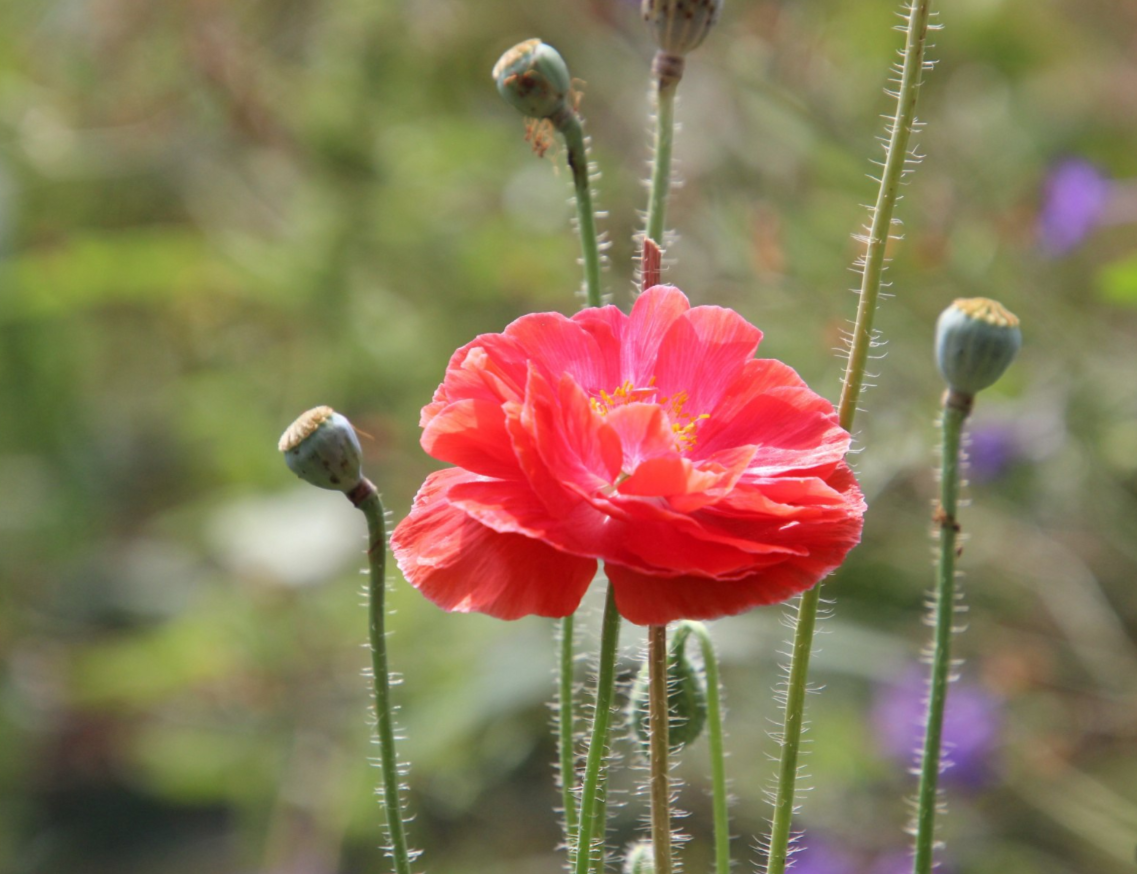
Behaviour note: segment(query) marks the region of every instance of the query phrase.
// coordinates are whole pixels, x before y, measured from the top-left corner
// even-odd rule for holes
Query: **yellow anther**
[[[611,392],[600,390],[599,397],[590,398],[590,406],[595,413],[605,417],[612,408],[636,402],[655,403],[666,412],[672,423],[671,428],[679,451],[686,451],[695,447],[697,424],[700,420],[709,418],[708,414],[691,414],[684,411],[684,406],[689,400],[689,393],[682,390],[671,395],[657,396],[655,387],[656,377],[652,376],[645,388],[636,388],[630,380],[626,380]]]

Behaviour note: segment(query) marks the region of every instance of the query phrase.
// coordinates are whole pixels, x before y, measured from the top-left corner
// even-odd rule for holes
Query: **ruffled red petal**
[[[527,615],[562,617],[574,613],[596,570],[596,561],[560,552],[544,542],[518,534],[498,532],[475,521],[447,497],[450,489],[474,478],[463,470],[451,469],[431,474],[417,496],[411,514],[392,532],[391,547],[403,576],[429,599],[446,610],[458,612],[480,612],[503,619],[515,619]]]
[[[794,565],[781,564],[755,572],[739,580],[721,580],[695,575],[672,577],[650,576],[616,565],[607,565],[605,571],[613,587],[618,611],[626,620],[637,625],[662,625],[681,619],[713,619],[740,613],[757,606],[780,603],[812,586],[819,578]]]

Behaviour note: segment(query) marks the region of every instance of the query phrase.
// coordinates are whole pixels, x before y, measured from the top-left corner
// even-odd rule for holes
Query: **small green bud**
[[[565,62],[557,51],[539,39],[530,39],[515,46],[504,53],[495,65],[492,72],[498,91],[505,100],[527,117],[536,119],[555,118],[569,110],[569,97],[571,89],[571,78]]]
[[[722,6],[722,0],[642,0],[641,11],[644,19],[651,27],[660,50],[668,54],[682,56],[696,48],[701,44],[718,19]]]
[[[687,657],[685,645],[689,632],[685,626],[680,625],[669,644],[667,677],[669,722],[668,727],[669,748],[674,752],[697,739],[705,725],[707,716],[706,685],[704,676]],[[649,667],[646,662],[640,667],[630,698],[629,707],[633,730],[646,753],[650,746],[649,707]]]
[[[307,411],[291,424],[281,437],[278,445],[289,468],[303,480],[320,488],[350,493],[363,481],[361,448],[355,431],[348,419],[327,406],[320,406]]]
[[[655,870],[653,847],[651,843],[646,841],[642,841],[631,845],[627,851],[623,868],[623,874],[654,874]]]
[[[952,391],[963,396],[972,396],[995,383],[1014,359],[1022,343],[1019,319],[996,301],[985,298],[956,299],[939,317],[936,330],[936,359],[940,371]]]

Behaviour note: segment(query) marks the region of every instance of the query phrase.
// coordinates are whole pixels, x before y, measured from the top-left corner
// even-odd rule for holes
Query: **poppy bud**
[[[539,39],[530,39],[515,46],[504,53],[495,65],[492,72],[498,91],[505,100],[527,117],[536,119],[555,118],[568,110],[571,79],[565,62],[557,51]]]
[[[996,301],[985,298],[956,299],[938,318],[936,333],[936,364],[952,392],[964,396],[971,396],[995,383],[1014,359],[1022,343],[1018,318]]]
[[[363,481],[361,448],[354,429],[348,419],[327,406],[320,406],[307,411],[291,424],[281,437],[278,445],[289,468],[303,480],[320,488],[350,493]]]
[[[653,848],[651,842],[641,841],[630,846],[627,852],[623,869],[624,874],[654,874],[655,870]]]
[[[722,0],[642,0],[641,11],[644,19],[651,27],[659,48],[665,53],[682,56],[699,46],[718,19],[722,6]]]
[[[690,631],[681,624],[669,644],[667,678],[669,719],[668,726],[669,747],[674,752],[697,739],[704,727],[707,715],[706,684],[704,676],[687,657],[685,646]],[[649,668],[645,662],[639,670],[630,699],[631,720],[634,732],[646,752],[650,743],[649,714]]]

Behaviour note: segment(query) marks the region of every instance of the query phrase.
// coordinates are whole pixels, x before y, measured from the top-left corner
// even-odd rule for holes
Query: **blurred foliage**
[[[580,79],[611,245],[607,285],[618,305],[631,301],[631,236],[643,195],[648,44],[633,0],[527,4],[508,0],[253,0],[235,4],[212,0],[10,0],[0,8],[0,688],[0,870],[14,874],[232,872],[327,874],[383,870],[366,728],[365,619],[358,594],[364,524],[339,496],[299,488],[274,449],[278,434],[302,409],[328,402],[367,432],[368,471],[398,518],[432,463],[417,447],[417,416],[455,347],[532,309],[574,310],[578,283],[567,174],[527,153],[520,119],[496,97],[488,71],[504,47],[536,34],[556,45]],[[869,714],[881,686],[913,664],[922,645],[937,384],[930,348],[934,317],[954,296],[997,296],[1022,318],[1026,348],[1010,374],[977,407],[974,436],[1002,434],[1001,463],[980,465],[963,518],[970,629],[956,640],[965,676],[1003,703],[995,781],[949,791],[946,869],[961,874],[1130,871],[1137,824],[1137,379],[1137,209],[1137,101],[1132,63],[1137,7],[1102,1],[963,0],[944,9],[921,111],[925,160],[907,188],[880,327],[888,347],[860,421],[858,469],[872,504],[863,544],[826,590],[837,601],[816,660],[811,783],[802,818],[812,838],[843,847],[859,872],[904,844],[906,766],[883,753]],[[680,231],[668,276],[697,302],[732,305],[767,332],[761,353],[789,361],[823,394],[835,397],[842,363],[832,352],[854,309],[852,264],[884,112],[885,67],[896,56],[895,2],[730,0],[719,28],[690,61],[681,93],[676,153],[685,181],[669,211]],[[559,871],[548,701],[553,658],[549,622],[444,615],[396,581],[391,659],[398,669],[415,841],[429,870],[467,874]],[[716,623],[726,674],[737,859],[749,862],[765,825],[781,609]],[[1048,167],[1068,153],[1095,161],[1130,204],[1061,259],[1036,245],[1035,220]],[[704,745],[683,753],[688,871],[707,870],[710,845]],[[613,839],[630,842],[644,813],[635,771],[619,773]],[[631,678],[641,637],[626,628],[624,674]]]

